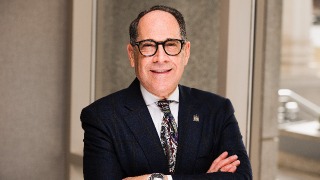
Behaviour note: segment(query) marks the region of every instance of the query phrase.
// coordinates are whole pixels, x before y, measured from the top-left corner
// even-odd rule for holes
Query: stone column
[[[310,35],[310,30],[312,23],[312,0],[283,0],[283,13],[282,39],[283,43],[282,52],[282,62],[289,65],[295,64],[306,65],[312,60],[312,49]]]

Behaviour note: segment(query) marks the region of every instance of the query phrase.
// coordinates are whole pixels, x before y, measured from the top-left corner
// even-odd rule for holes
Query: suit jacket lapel
[[[139,81],[136,79],[130,86],[127,90],[127,101],[125,107],[130,111],[124,119],[134,135],[141,147],[149,163],[151,172],[155,170],[158,172],[162,172],[167,173],[168,169],[167,161],[165,156],[157,133],[153,122],[147,107],[144,101],[140,90]]]
[[[192,170],[195,164],[198,152],[201,136],[203,122],[201,120],[201,116],[197,110],[198,105],[196,100],[191,97],[188,90],[185,89],[185,87],[179,86],[179,99],[178,130],[179,136],[178,143],[178,147],[176,163],[176,169],[175,167],[177,173],[191,173],[186,171]]]

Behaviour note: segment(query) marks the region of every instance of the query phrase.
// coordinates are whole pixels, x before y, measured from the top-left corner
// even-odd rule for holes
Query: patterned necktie
[[[161,132],[160,134],[161,138],[161,143],[165,154],[167,158],[169,167],[169,171],[173,173],[174,171],[176,159],[176,155],[178,143],[178,138],[177,125],[171,112],[170,109],[169,104],[174,101],[172,101],[164,99],[165,100],[162,100],[158,101],[157,105],[159,106],[161,110],[164,114],[163,120],[161,126]]]

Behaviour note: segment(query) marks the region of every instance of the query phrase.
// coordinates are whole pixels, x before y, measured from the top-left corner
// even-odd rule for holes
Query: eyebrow
[[[160,42],[160,43],[163,42],[170,40],[184,40],[182,38],[178,39],[180,38],[168,38],[162,41],[158,41],[157,41],[153,39],[146,39],[138,41],[136,42],[147,41],[154,41],[159,43]]]

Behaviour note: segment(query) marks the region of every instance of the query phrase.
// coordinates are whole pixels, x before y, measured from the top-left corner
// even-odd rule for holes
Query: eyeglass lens
[[[147,56],[152,56],[157,52],[158,46],[160,44],[162,44],[163,47],[165,52],[169,55],[172,56],[178,55],[180,53],[182,46],[182,42],[179,40],[167,40],[161,43],[153,41],[154,40],[148,40],[144,41],[141,41],[139,44],[139,49],[142,55]]]

